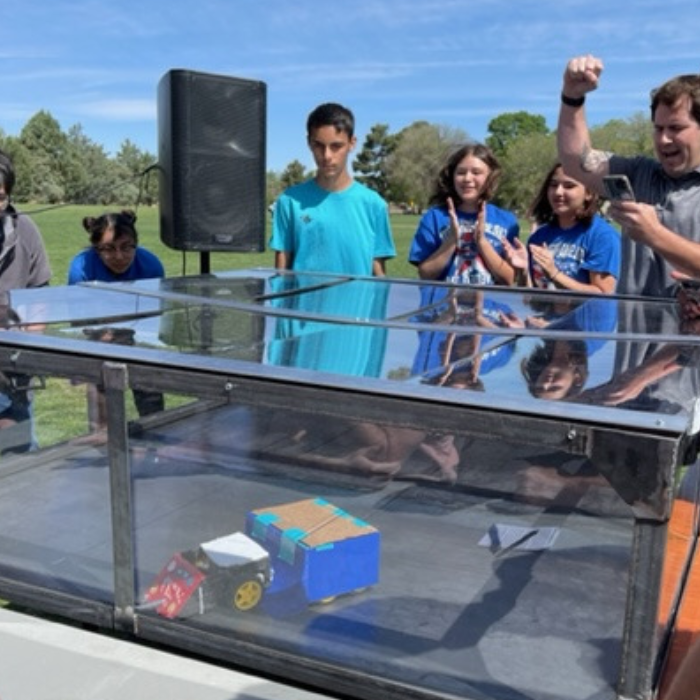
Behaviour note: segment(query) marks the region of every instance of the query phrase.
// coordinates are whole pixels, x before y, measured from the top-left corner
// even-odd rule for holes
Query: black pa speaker
[[[184,70],[171,70],[162,77],[158,85],[158,114],[160,233],[162,242],[172,248],[186,251],[259,252],[265,249],[266,86],[264,82]]]

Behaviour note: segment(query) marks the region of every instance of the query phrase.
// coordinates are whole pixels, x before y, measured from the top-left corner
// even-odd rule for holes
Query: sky
[[[463,130],[471,140],[485,140],[489,122],[500,114],[522,110],[544,116],[549,127],[555,129],[563,69],[570,57],[590,52],[604,60],[605,68],[598,91],[588,98],[587,113],[591,125],[648,112],[649,90],[676,74],[700,71],[700,12],[696,0],[489,0],[166,0],[2,0],[0,131],[17,136],[26,122],[41,109],[49,112],[65,131],[75,125],[113,156],[127,139],[158,158],[157,87],[161,77],[174,68],[262,81],[267,85],[266,168],[280,173],[293,159],[314,167],[304,139],[307,114],[321,102],[339,102],[354,110],[359,146],[374,124],[387,124],[392,134],[419,120]]]

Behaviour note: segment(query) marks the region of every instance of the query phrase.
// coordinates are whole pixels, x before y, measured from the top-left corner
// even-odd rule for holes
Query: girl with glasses
[[[69,265],[68,285],[88,281],[114,282],[165,277],[164,267],[158,257],[138,244],[138,235],[135,227],[136,217],[134,211],[124,210],[117,213],[109,213],[96,217],[85,217],[82,223],[89,236],[90,245],[78,254]],[[89,384],[87,388],[88,420],[91,431],[101,432],[106,426],[106,405],[103,387]],[[88,338],[101,342],[134,345],[134,334],[132,329],[107,327],[84,330]],[[160,393],[135,388],[133,394],[139,417],[164,410],[164,396]]]
[[[117,213],[109,213],[96,217],[85,217],[82,223],[89,236],[90,246],[75,256],[69,267],[68,284],[74,284],[85,281],[94,281],[111,282],[164,277],[164,268],[158,257],[148,250],[138,245],[138,235],[135,227],[136,217],[134,211],[124,210]]]

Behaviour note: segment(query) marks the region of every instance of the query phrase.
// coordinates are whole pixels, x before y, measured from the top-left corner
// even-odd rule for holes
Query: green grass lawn
[[[53,274],[52,286],[65,284],[69,264],[72,257],[88,243],[88,235],[82,227],[82,219],[87,216],[97,216],[104,212],[98,208],[86,206],[66,206],[44,211],[38,206],[27,205],[19,208],[28,212],[38,210],[32,217],[42,233],[50,260]],[[184,252],[171,249],[161,242],[159,232],[158,208],[143,207],[138,210],[137,228],[141,244],[159,256],[165,266],[167,276],[197,274],[200,270],[200,255],[196,252]],[[388,274],[394,277],[416,277],[415,268],[407,262],[408,250],[418,222],[418,216],[399,214],[390,217],[398,255],[388,264]],[[218,252],[210,254],[211,271],[219,271],[252,267],[269,266],[273,265],[273,251],[267,250],[262,253],[248,253]]]

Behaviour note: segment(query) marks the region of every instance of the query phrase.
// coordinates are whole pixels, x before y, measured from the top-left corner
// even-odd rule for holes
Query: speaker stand
[[[213,336],[213,328],[214,314],[213,309],[209,306],[205,304],[200,313],[200,349],[203,353],[207,354],[211,352]],[[200,251],[200,275],[208,275],[210,272],[210,251]]]

